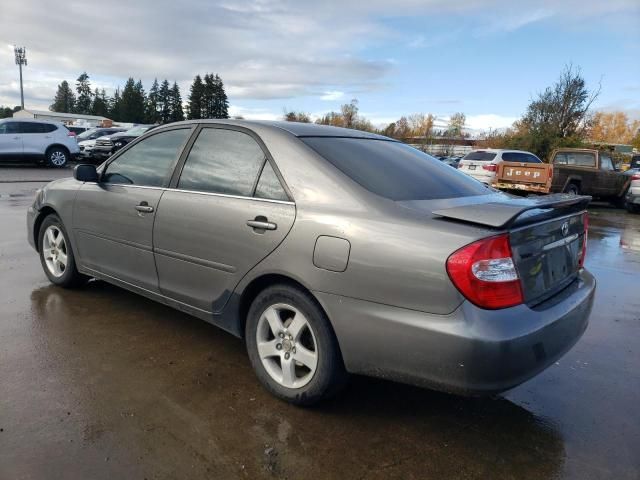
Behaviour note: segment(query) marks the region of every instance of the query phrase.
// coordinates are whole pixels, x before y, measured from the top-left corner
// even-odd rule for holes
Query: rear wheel
[[[627,201],[625,204],[625,208],[626,208],[628,212],[633,213],[640,213],[640,205],[633,204]]]
[[[45,273],[51,282],[57,285],[67,288],[75,287],[86,283],[88,277],[78,272],[76,268],[75,258],[69,242],[67,234],[62,223],[57,215],[51,214],[45,218],[41,225],[38,237],[39,253],[42,266]]]
[[[46,157],[46,162],[48,166],[53,167],[60,168],[65,167],[69,160],[69,152],[65,149],[61,147],[53,147],[48,149],[45,155]]]
[[[309,294],[295,287],[287,285],[277,285],[268,288],[258,294],[251,306],[248,314],[245,332],[247,349],[251,363],[261,383],[274,395],[291,403],[301,405],[311,405],[334,395],[346,384],[347,377],[335,335],[323,311]]]
[[[574,183],[569,183],[565,188],[564,193],[567,193],[571,195],[578,195],[580,194],[580,190],[578,185]]]

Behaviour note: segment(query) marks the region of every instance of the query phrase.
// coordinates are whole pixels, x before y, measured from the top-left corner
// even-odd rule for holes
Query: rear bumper
[[[627,203],[640,206],[640,188],[636,188],[634,189],[630,189],[626,196],[626,201]]]
[[[318,292],[314,292],[331,320],[339,342],[347,370],[354,373],[369,375],[465,395],[492,394],[507,390],[531,378],[552,364],[575,344],[586,329],[593,302],[596,283],[592,275],[584,270],[571,285],[548,301],[533,308],[524,305],[497,311],[482,310],[466,301],[450,315],[435,315]]]

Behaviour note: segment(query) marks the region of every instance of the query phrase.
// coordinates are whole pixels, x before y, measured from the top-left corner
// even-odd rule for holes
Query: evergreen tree
[[[133,123],[144,123],[146,116],[146,105],[147,101],[146,96],[142,82],[138,80],[134,87],[134,95],[132,100]]]
[[[184,113],[183,111],[182,100],[178,84],[174,81],[173,87],[170,92],[171,108],[170,121],[174,122],[177,121],[181,121],[185,119]]]
[[[72,113],[75,108],[75,103],[76,101],[75,96],[67,81],[66,80],[59,84],[58,86],[56,94],[54,98],[54,103],[50,106],[50,110],[54,112],[67,113]]]
[[[121,103],[121,116],[120,120],[124,122],[141,123],[145,121],[145,96],[143,87],[141,81],[135,82],[131,76],[127,81],[122,92]]]
[[[96,87],[93,97],[93,101],[91,109],[91,113],[92,115],[108,117],[109,113],[109,106],[107,97],[104,89],[100,90]]]
[[[190,92],[188,100],[187,111],[187,119],[198,119],[202,118],[203,105],[202,105],[204,90],[204,85],[202,79],[200,75],[196,75],[190,88]]]
[[[214,118],[225,119],[229,118],[228,109],[228,99],[224,87],[223,83],[221,78],[216,74],[214,80],[215,95],[214,96]]]
[[[216,118],[215,113],[215,107],[216,89],[215,78],[213,74],[205,74],[204,79],[204,85],[201,103],[201,113],[202,117],[207,119],[212,118]]]
[[[122,103],[119,86],[114,93],[114,96],[110,99],[109,106],[109,118],[118,121],[122,121],[121,114],[121,109]]]
[[[147,97],[145,121],[150,124],[154,124],[159,122],[158,104],[159,90],[159,85],[156,77],[154,81]]]
[[[158,101],[159,119],[162,124],[170,122],[171,110],[171,93],[168,80],[164,79],[162,83],[159,92],[158,97]]]
[[[90,114],[92,106],[92,92],[88,74],[84,71],[77,79],[76,83],[77,99],[75,105],[75,113],[84,114]]]

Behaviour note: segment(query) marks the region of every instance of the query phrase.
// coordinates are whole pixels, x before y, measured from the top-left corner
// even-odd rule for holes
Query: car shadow
[[[146,460],[159,461],[169,454],[173,461],[217,461],[220,457],[242,463],[245,474],[255,478],[264,476],[346,478],[557,478],[565,462],[564,440],[555,424],[500,396],[489,398],[465,398],[372,378],[354,376],[345,392],[332,400],[312,408],[294,407],[273,397],[261,387],[251,369],[242,342],[214,326],[101,281],[92,281],[81,290],[65,290],[50,285],[31,292],[32,320],[31,332],[38,344],[38,354],[54,365],[50,374],[65,388],[65,393],[87,413],[86,423],[98,423],[101,429],[111,432],[122,447],[134,451],[144,448]],[[121,410],[136,412],[125,426],[121,421]],[[91,384],[91,395],[87,394],[86,385]]]

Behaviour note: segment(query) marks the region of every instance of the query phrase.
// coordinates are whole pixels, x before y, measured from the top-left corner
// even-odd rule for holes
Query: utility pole
[[[20,77],[21,108],[24,110],[24,98],[23,88],[22,65],[27,66],[26,51],[25,47],[16,47],[14,44],[15,62],[19,67]]]

